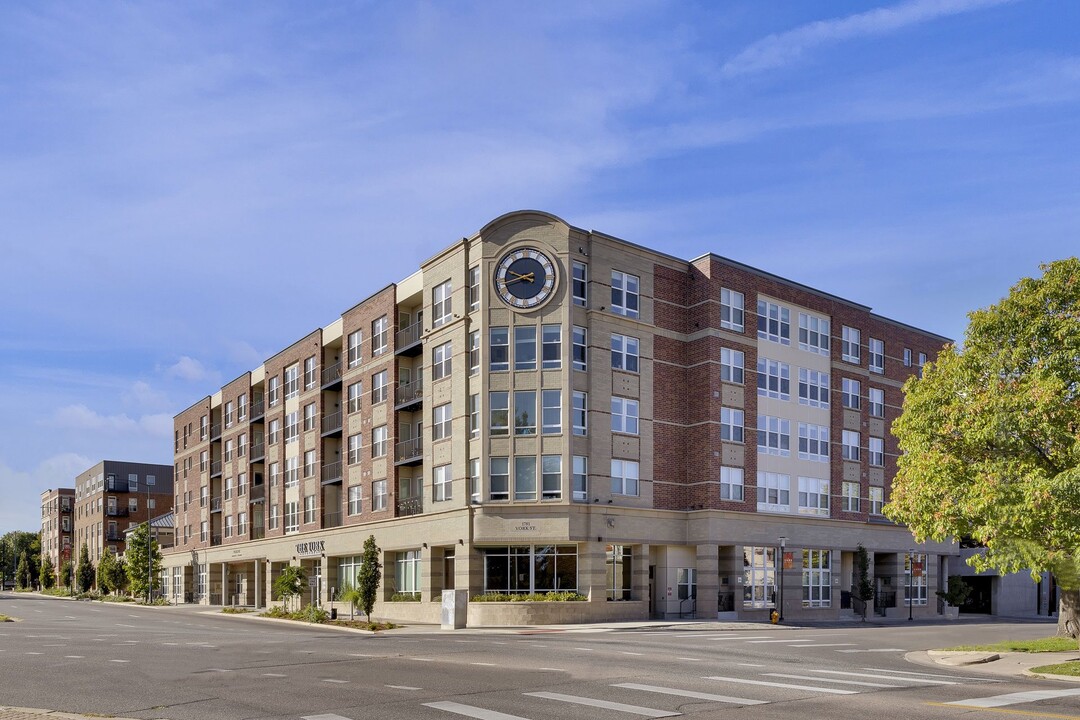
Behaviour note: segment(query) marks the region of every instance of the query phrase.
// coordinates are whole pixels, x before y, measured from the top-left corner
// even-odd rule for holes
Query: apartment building
[[[271,583],[285,565],[301,565],[312,581],[308,602],[328,603],[355,576],[364,540],[373,535],[383,554],[384,578],[377,616],[437,622],[441,591],[531,593],[575,590],[588,600],[562,603],[468,603],[470,625],[682,617],[764,620],[775,608],[787,617],[827,620],[849,616],[857,547],[868,550],[882,614],[934,615],[939,609],[930,599],[959,551],[953,543],[915,543],[910,533],[881,515],[896,467],[897,445],[887,430],[901,409],[902,383],[949,340],[873,313],[870,308],[713,254],[687,260],[568,224],[549,213],[523,211],[505,215],[433,256],[408,278],[392,283],[183,411],[175,417],[176,547],[164,560],[171,587],[192,602],[262,606],[274,601]]]
[[[173,467],[169,465],[103,460],[75,477],[74,500],[74,519],[73,558],[77,561],[82,544],[87,543],[90,558],[96,564],[107,548],[119,555],[125,551],[125,530],[171,509],[173,502]]]
[[[58,572],[63,562],[71,557],[75,492],[73,488],[46,489],[41,494],[41,551],[42,561],[46,555],[51,559],[54,569]]]

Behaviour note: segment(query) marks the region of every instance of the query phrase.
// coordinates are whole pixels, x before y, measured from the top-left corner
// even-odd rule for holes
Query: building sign
[[[922,577],[923,573],[923,562],[919,561],[914,561],[912,564],[912,573],[914,577]]]
[[[318,555],[324,552],[324,541],[319,540],[317,541],[313,541],[298,543],[295,545],[297,555],[301,556]]]
[[[512,526],[513,533],[528,534],[539,534],[539,527],[533,522],[528,520],[518,520]]]

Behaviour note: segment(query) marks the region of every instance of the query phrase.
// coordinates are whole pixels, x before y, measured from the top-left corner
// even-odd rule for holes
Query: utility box
[[[466,590],[442,590],[441,629],[458,629],[465,628],[467,623],[467,613],[468,595]]]

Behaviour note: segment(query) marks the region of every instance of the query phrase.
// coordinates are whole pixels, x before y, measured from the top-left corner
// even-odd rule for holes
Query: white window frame
[[[374,356],[381,354],[387,351],[389,338],[389,321],[387,316],[384,315],[372,321],[371,355]]]
[[[562,455],[541,455],[541,500],[558,500],[562,498]]]
[[[847,362],[857,364],[861,364],[861,330],[848,326],[842,326],[842,359]]]
[[[721,440],[725,442],[744,443],[745,419],[744,411],[741,409],[725,407],[721,407],[720,418],[720,432]]]
[[[385,479],[381,479],[373,481],[372,486],[372,511],[382,511],[387,509],[387,492]]]
[[[362,452],[362,434],[359,433],[348,436],[347,441],[347,464],[352,465],[356,464],[362,461],[363,457]]]
[[[573,326],[572,331],[572,366],[574,370],[586,372],[588,367],[588,333],[587,328],[577,326]]]
[[[541,328],[541,370],[556,370],[562,367],[561,353],[562,343],[561,325],[555,324],[543,324]]]
[[[387,378],[387,371],[383,370],[375,373],[371,376],[372,389],[371,390],[371,403],[374,405],[386,401],[388,393]]]
[[[790,475],[768,471],[757,470],[757,512],[776,513],[790,513]]]
[[[304,384],[305,390],[313,389],[318,384],[317,361],[316,356],[310,356],[304,360]]]
[[[799,436],[798,449],[798,455],[799,459],[828,463],[830,458],[830,428],[826,426],[800,422],[798,429]]]
[[[300,368],[299,363],[293,363],[284,369],[284,375],[285,379],[284,386],[284,397],[286,400],[297,397],[300,391]]]
[[[509,371],[510,363],[509,326],[494,326],[489,329],[489,372],[502,372]]]
[[[502,501],[509,500],[510,496],[509,485],[510,481],[509,458],[505,456],[489,456],[488,485],[488,499],[494,501]]]
[[[543,435],[560,434],[562,430],[562,389],[543,389],[541,393],[541,430]]]
[[[830,488],[828,479],[799,476],[797,480],[798,484],[798,514],[829,517],[829,508]]]
[[[777,551],[776,547],[744,546],[743,579],[743,608],[767,609],[775,607],[777,594]]]
[[[513,424],[513,435],[518,436],[536,436],[538,424],[537,411],[537,390],[514,390],[513,395],[514,411]],[[528,410],[527,414],[523,415],[522,410]],[[525,401],[531,395],[531,401]]]
[[[885,354],[883,340],[870,337],[868,340],[868,363],[869,371],[878,374],[884,374]]]
[[[584,391],[573,391],[572,402],[572,434],[578,436],[587,436],[588,432],[588,393]]]
[[[433,287],[432,292],[432,310],[433,328],[439,327],[449,322],[452,318],[452,280],[447,280]]]
[[[452,490],[452,465],[448,464],[433,467],[432,490],[432,498],[434,502],[439,502],[452,500],[453,495]]]
[[[872,467],[884,467],[885,463],[884,438],[870,436],[868,439],[868,464]]]
[[[830,377],[828,373],[807,368],[799,368],[799,376],[798,399],[799,404],[811,407],[830,408]]]
[[[432,437],[433,441],[447,439],[452,437],[452,403],[444,403],[433,408],[432,413]]]
[[[869,514],[879,516],[883,514],[884,496],[884,487],[869,486]]]
[[[760,355],[757,362],[757,395],[764,397],[768,397],[786,401],[790,399],[790,366],[786,363],[774,360]]]
[[[510,431],[510,408],[509,391],[489,391],[489,435],[494,436],[508,436]]]
[[[757,449],[758,453],[784,457],[790,457],[790,419],[775,416],[758,414],[758,430]]]
[[[588,498],[588,456],[574,455],[572,458],[572,499],[576,502],[587,502]]]
[[[612,458],[611,463],[611,491],[613,495],[636,497],[640,496],[640,466],[638,461]]]
[[[720,477],[720,499],[740,502],[744,501],[745,496],[744,472],[743,468],[737,467],[721,466]]]
[[[848,409],[857,410],[861,410],[861,382],[855,379],[846,377],[842,379],[842,389],[841,394],[843,407]]]
[[[868,411],[870,417],[884,418],[885,413],[884,410],[885,405],[884,398],[884,390],[880,388],[868,387]]]
[[[535,325],[518,325],[513,327],[514,343],[514,371],[535,371],[537,367],[537,329]]]
[[[612,433],[639,435],[639,412],[640,408],[638,400],[613,396],[611,402]]]
[[[745,297],[743,293],[726,288],[721,288],[720,297],[720,307],[721,313],[720,324],[722,328],[742,333],[745,329]]]
[[[640,314],[640,278],[635,275],[612,269],[611,298],[611,309],[613,313],[633,318],[638,318]]]
[[[467,282],[467,290],[468,312],[474,312],[480,308],[480,287],[481,283],[480,276],[480,266],[476,265],[468,269]]]
[[[640,338],[615,333],[611,333],[611,365],[613,370],[620,370],[633,373],[638,373],[640,364]]]
[[[347,514],[350,516],[360,515],[363,511],[363,501],[362,485],[353,485],[348,487],[348,501]]]
[[[535,501],[537,497],[537,487],[538,483],[537,470],[537,460],[535,456],[525,456],[519,455],[514,458],[513,466],[514,470],[514,501]]]
[[[790,345],[790,309],[785,306],[763,299],[758,299],[758,326],[757,335],[760,339],[764,339],[784,345]]]
[[[842,431],[842,458],[846,460],[858,462],[861,456],[860,451],[860,440],[861,442],[860,432],[846,429]]]
[[[388,451],[388,426],[384,424],[374,427],[371,432],[372,433],[371,452],[373,458],[386,456]]]
[[[845,512],[860,512],[861,506],[861,501],[860,496],[861,492],[860,483],[848,481],[841,482],[841,510]]]
[[[740,385],[744,384],[745,362],[745,352],[725,347],[720,352],[721,381]]]
[[[363,335],[362,330],[357,330],[347,335],[347,367],[351,369],[361,366],[362,361],[362,351]]]
[[[452,341],[448,341],[433,348],[432,353],[432,369],[431,373],[433,381],[442,379],[450,376],[452,372]]]
[[[799,317],[799,349],[828,357],[830,353],[830,342],[831,322],[828,318],[800,312]]]
[[[581,307],[588,307],[588,264],[577,261],[572,261],[572,304]]]
[[[832,578],[831,574],[832,554],[830,550],[803,549],[802,583],[803,593],[802,604],[803,608],[827,608],[831,606],[831,596]]]

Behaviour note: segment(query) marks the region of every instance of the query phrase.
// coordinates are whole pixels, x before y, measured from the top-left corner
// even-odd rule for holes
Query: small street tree
[[[363,550],[361,567],[357,574],[357,589],[360,593],[359,604],[366,616],[369,623],[371,622],[371,614],[381,581],[381,571],[380,550],[376,544],[374,536],[370,535],[365,541]]]
[[[98,591],[105,595],[115,590],[110,583],[110,568],[116,564],[116,559],[115,555],[112,551],[107,549],[100,559],[96,569],[96,578]]]
[[[874,585],[869,573],[869,555],[865,548],[860,543],[857,547],[854,559],[855,573],[852,595],[862,603],[861,613],[863,621],[865,622],[867,611],[867,605],[873,600],[875,592]]]
[[[89,557],[88,544],[84,541],[81,547],[76,572],[76,586],[80,593],[89,592],[94,583],[95,577],[95,568]]]
[[[28,589],[32,587],[33,583],[33,577],[28,559],[27,552],[24,550],[21,554],[16,572],[16,587],[20,589]]]
[[[62,562],[60,567],[59,578],[60,583],[63,587],[70,588],[72,584],[73,565],[70,559],[64,559]]]
[[[273,583],[273,592],[283,600],[284,608],[288,611],[293,597],[299,598],[307,586],[307,575],[301,566],[288,565],[283,568]]]
[[[148,523],[142,523],[129,533],[126,541],[125,558],[125,570],[130,591],[136,598],[143,597],[150,603],[152,591],[158,587],[162,564],[162,557],[157,542],[150,537]]]
[[[39,581],[41,588],[47,590],[53,588],[56,580],[55,569],[50,555],[44,555],[40,566],[39,575]]]
[[[968,562],[978,570],[994,569],[1004,574],[1027,570],[1035,578],[1046,570],[1055,576],[1060,592],[1058,633],[1080,638],[1080,361],[1080,259],[1073,258],[1042,265],[1042,277],[1021,279],[998,304],[970,313],[963,348],[947,345],[934,362],[923,367],[922,375],[907,380],[902,416],[892,426],[902,452],[886,515],[909,526],[917,538],[972,538],[986,548]]]

